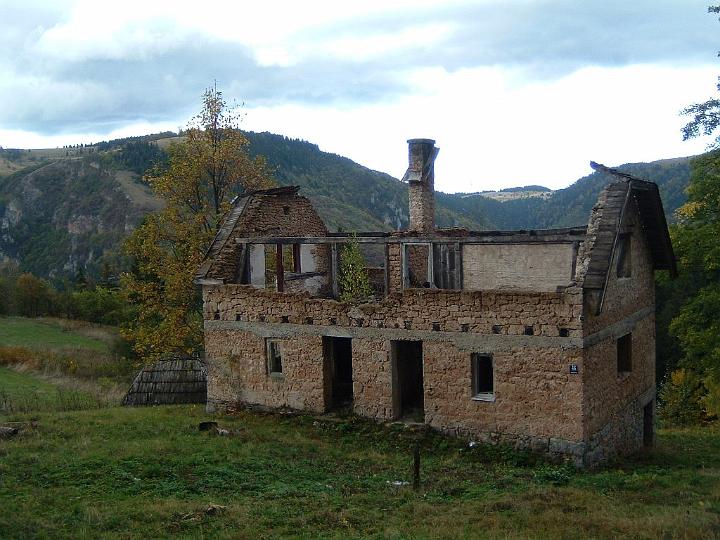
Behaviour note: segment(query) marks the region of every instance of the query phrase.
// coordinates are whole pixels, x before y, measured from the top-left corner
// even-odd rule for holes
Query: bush
[[[661,421],[668,426],[681,426],[696,425],[708,419],[708,415],[704,406],[704,401],[707,391],[700,376],[696,373],[688,369],[680,369],[672,372],[665,380],[662,385],[658,396],[659,400],[658,410]]]

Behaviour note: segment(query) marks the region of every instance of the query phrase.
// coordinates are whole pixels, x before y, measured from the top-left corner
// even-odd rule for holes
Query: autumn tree
[[[167,352],[196,352],[202,345],[202,319],[198,292],[193,283],[193,276],[230,205],[231,198],[244,191],[270,187],[273,183],[264,159],[260,157],[251,158],[247,152],[248,140],[239,129],[239,118],[236,108],[228,106],[220,91],[212,87],[204,93],[201,113],[191,120],[183,134],[183,141],[169,145],[167,162],[150,173],[146,179],[165,205],[161,211],[148,216],[126,241],[125,250],[134,260],[134,269],[121,277],[122,293],[136,306],[137,316],[123,328],[123,333],[141,356],[151,359]]]

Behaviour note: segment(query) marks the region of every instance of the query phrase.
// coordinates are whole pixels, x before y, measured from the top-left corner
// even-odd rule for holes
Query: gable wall
[[[642,446],[642,407],[654,398],[655,386],[655,349],[654,280],[652,260],[635,205],[631,203],[620,229],[621,233],[631,233],[632,276],[628,278],[617,278],[617,250],[611,261],[602,312],[596,316],[593,302],[585,301],[583,326],[586,339],[592,342],[585,350],[584,393],[584,408],[586,419],[586,436],[598,452],[604,454],[590,459],[593,461],[636,450]],[[617,373],[617,339],[628,333],[632,333],[632,371],[628,373]]]
[[[236,241],[237,237],[284,236],[290,237],[323,236],[327,235],[327,229],[308,198],[296,195],[283,194],[281,195],[257,195],[251,196],[233,231],[221,251],[216,257],[208,273],[208,278],[223,279],[227,282],[234,282],[237,272],[237,267],[240,257],[240,248]],[[318,247],[315,254],[317,271],[324,271],[329,268],[328,249]],[[284,213],[287,207],[288,213]]]

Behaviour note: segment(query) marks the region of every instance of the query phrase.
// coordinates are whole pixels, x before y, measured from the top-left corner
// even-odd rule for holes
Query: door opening
[[[652,447],[654,443],[654,401],[650,401],[643,409],[643,443],[644,447]]]
[[[352,338],[332,337],[325,336],[323,339],[323,348],[326,365],[329,372],[330,394],[329,396],[331,409],[339,409],[352,405],[353,397],[352,358]]]
[[[394,417],[420,422],[424,421],[424,394],[423,371],[423,350],[421,341],[392,341],[393,374],[393,395]]]

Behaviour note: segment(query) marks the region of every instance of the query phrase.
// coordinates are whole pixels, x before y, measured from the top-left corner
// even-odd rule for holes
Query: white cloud
[[[574,0],[472,1],[411,0],[347,2],[332,0],[241,2],[226,0],[128,0],[112,3],[85,0],[67,1],[63,9],[45,8],[36,0],[28,6],[10,1],[14,9],[0,24],[0,117],[3,146],[54,146],[176,128],[188,119],[205,85],[217,78],[227,97],[248,100],[248,128],[276,132],[320,143],[321,148],[348,156],[365,165],[400,176],[406,167],[405,138],[434,137],[442,149],[437,166],[438,187],[448,191],[475,191],[533,182],[559,188],[587,172],[590,158],[611,165],[701,152],[706,141],[680,142],[681,107],[713,95],[717,66],[698,65],[698,57],[713,61],[716,22],[699,0],[665,0],[661,2],[616,0],[581,5]],[[32,133],[68,133],[47,138]]]
[[[485,68],[448,73],[441,70],[426,70],[409,76],[423,91],[391,103],[345,108],[290,106],[250,109],[247,120],[248,129],[272,131],[318,143],[322,149],[347,156],[364,165],[400,177],[406,168],[405,140],[414,137],[435,138],[441,150],[436,166],[436,183],[439,189],[451,192],[484,190],[533,183],[560,188],[591,172],[588,163],[593,160],[613,165],[636,161],[648,161],[703,152],[706,141],[681,142],[680,128],[687,121],[678,114],[683,105],[706,98],[697,89],[714,79],[715,67],[680,70],[655,66],[641,65],[622,68],[589,68],[553,82],[518,85],[514,71]]]

